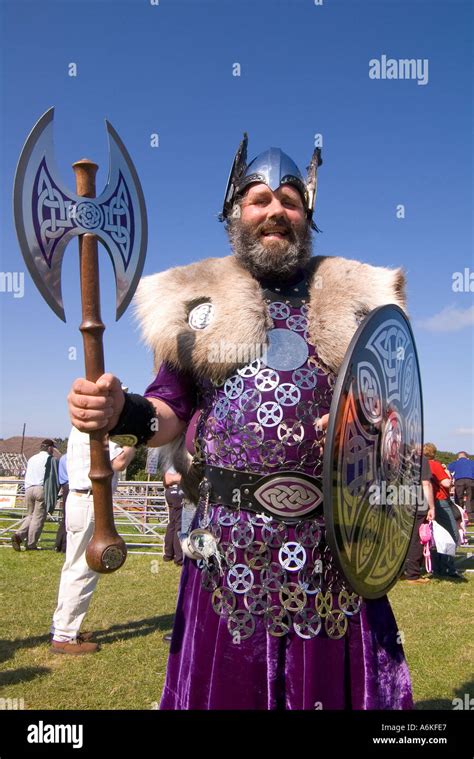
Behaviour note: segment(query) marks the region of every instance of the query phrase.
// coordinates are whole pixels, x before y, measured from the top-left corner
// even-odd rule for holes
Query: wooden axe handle
[[[116,531],[113,515],[112,483],[113,471],[110,463],[108,437],[106,430],[98,430],[90,433],[90,445],[91,467],[89,475],[92,485],[95,520],[94,534],[86,550],[87,563],[93,570],[103,573],[109,573],[119,568],[125,562],[127,551],[125,543]],[[80,328],[83,338],[86,379],[95,382],[105,372],[104,365],[103,334],[105,327],[101,319],[100,306],[100,289],[97,236],[90,234],[84,234],[79,236],[82,321]],[[98,166],[87,158],[72,164],[76,177],[76,191],[79,196],[95,198],[95,176]]]

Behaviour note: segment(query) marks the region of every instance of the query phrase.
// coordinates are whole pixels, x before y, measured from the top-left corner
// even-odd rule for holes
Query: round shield
[[[351,342],[340,370],[333,395],[324,450],[323,488],[327,540],[337,563],[353,590],[364,598],[374,599],[384,595],[397,580],[405,561],[414,527],[418,503],[422,503],[421,466],[423,425],[420,375],[414,338],[407,318],[398,306],[391,304],[373,310],[360,325]]]

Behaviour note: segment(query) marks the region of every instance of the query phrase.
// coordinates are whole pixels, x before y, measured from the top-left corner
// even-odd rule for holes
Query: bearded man
[[[184,542],[188,554],[183,569],[161,709],[411,709],[411,681],[388,598],[366,601],[355,595],[338,570],[326,540],[322,499],[322,450],[335,379],[356,327],[372,309],[391,302],[405,308],[403,272],[339,258],[311,257],[314,200],[320,151],[314,150],[306,181],[290,157],[273,147],[246,164],[246,135],[232,166],[221,219],[225,220],[233,254],[172,269],[143,279],[136,295],[136,309],[146,343],[154,350],[156,377],[142,396],[123,394],[119,380],[108,373],[94,383],[76,379],[68,399],[73,424],[84,432],[106,426],[111,435],[130,434],[150,446],[168,446],[171,462],[183,476],[182,487],[198,506],[191,531]]]

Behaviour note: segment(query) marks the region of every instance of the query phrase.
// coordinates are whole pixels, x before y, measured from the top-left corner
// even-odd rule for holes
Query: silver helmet
[[[228,217],[235,201],[246,189],[249,185],[258,182],[264,183],[273,191],[277,190],[281,185],[288,184],[293,186],[300,192],[308,220],[312,222],[316,195],[318,166],[322,164],[321,149],[315,147],[307,172],[307,177],[304,181],[302,174],[293,160],[279,148],[270,148],[259,155],[247,164],[247,156],[248,134],[244,133],[243,138],[236,153],[229,177],[225,194],[223,208],[219,218],[222,222]]]

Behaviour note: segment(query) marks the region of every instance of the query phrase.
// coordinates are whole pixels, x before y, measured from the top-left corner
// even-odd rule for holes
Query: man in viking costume
[[[391,302],[405,309],[404,273],[341,258],[311,256],[314,202],[320,151],[315,149],[305,181],[295,163],[279,149],[271,148],[246,164],[246,134],[232,166],[221,219],[225,221],[233,254],[176,268],[142,279],[135,303],[145,340],[154,352],[156,377],[142,396],[124,394],[119,379],[107,373],[96,384],[76,379],[68,399],[73,425],[87,432],[105,425],[112,435],[127,434],[150,446],[168,445],[172,463],[183,476],[182,487],[198,509],[183,543],[187,555],[182,574],[167,673],[161,708],[177,710],[200,709],[407,709],[412,707],[410,679],[396,625],[387,597],[366,601],[355,594],[337,568],[326,539],[322,492],[322,459],[324,432],[336,377],[356,327],[374,308]]]

